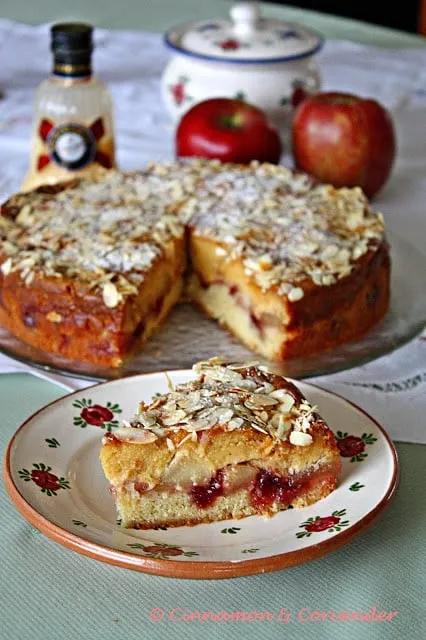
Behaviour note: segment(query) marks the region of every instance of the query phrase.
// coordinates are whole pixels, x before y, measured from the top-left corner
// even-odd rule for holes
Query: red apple
[[[360,186],[370,198],[386,183],[394,161],[396,149],[395,134],[391,117],[387,110],[374,100],[361,98],[350,94],[329,92],[315,95],[304,100],[296,111],[292,126],[293,152],[297,168],[312,175],[321,181],[333,184],[337,187],[346,186]]]
[[[261,110],[254,106],[237,99],[218,98],[206,100],[197,104],[184,114],[178,126],[176,133],[176,156],[181,157],[195,156],[206,158],[218,159],[223,162],[230,162],[246,164],[253,160],[264,162],[278,163],[281,155],[282,149],[281,141],[278,133],[268,121],[266,116]]]

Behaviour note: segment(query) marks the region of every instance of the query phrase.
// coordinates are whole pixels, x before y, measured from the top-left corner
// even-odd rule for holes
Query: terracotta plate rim
[[[114,549],[110,547],[88,541],[51,522],[30,505],[14,483],[10,467],[12,447],[21,430],[40,413],[46,409],[82,391],[82,388],[49,403],[32,414],[21,424],[12,437],[5,451],[3,469],[4,481],[8,494],[17,509],[26,520],[48,538],[77,553],[117,566],[159,576],[189,579],[220,579],[238,577],[282,570],[317,559],[340,548],[371,525],[378,516],[390,503],[396,492],[400,477],[400,469],[398,457],[394,444],[382,425],[366,411],[353,402],[336,393],[318,385],[304,382],[303,384],[314,387],[331,396],[335,396],[363,414],[377,426],[391,451],[393,464],[393,473],[387,490],[380,502],[363,517],[348,528],[329,539],[302,549],[283,553],[268,557],[235,562],[229,561],[188,561],[182,562],[174,560],[144,557],[133,553]],[[90,388],[109,385],[115,385],[122,380],[112,380],[90,386]],[[157,375],[161,372],[156,372],[126,377],[125,379]],[[176,369],[173,373],[188,373],[188,369]]]

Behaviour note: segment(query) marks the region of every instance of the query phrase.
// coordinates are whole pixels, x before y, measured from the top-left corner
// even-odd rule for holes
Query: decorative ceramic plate
[[[248,350],[215,322],[207,318],[189,304],[178,304],[163,326],[148,342],[141,351],[128,358],[120,369],[112,369],[68,360],[39,350],[25,344],[0,326],[0,351],[16,359],[46,370],[93,380],[112,379],[142,373],[189,368],[194,362],[225,353],[226,358],[235,361],[253,360],[253,353]],[[350,368],[364,363],[390,352],[404,344],[421,332],[426,324],[426,297],[423,291],[424,275],[426,271],[426,257],[414,247],[397,237],[391,237],[392,272],[391,281],[391,306],[384,320],[364,337],[331,350],[310,357],[294,358],[280,365],[273,365],[274,371],[288,377],[299,378],[317,376]]]
[[[24,517],[47,536],[73,550],[106,562],[149,573],[180,578],[224,578],[277,570],[308,561],[338,548],[366,527],[393,497],[398,481],[398,460],[391,441],[379,425],[363,411],[340,397],[312,385],[297,383],[301,390],[319,410],[336,434],[343,461],[343,476],[337,490],[324,499],[309,507],[281,512],[270,519],[254,516],[243,519],[186,527],[139,531],[121,529],[117,522],[113,502],[98,459],[102,434],[115,429],[121,420],[131,418],[139,400],[149,401],[154,393],[168,391],[165,374],[156,373],[131,377],[95,386],[69,395],[52,403],[29,418],[18,430],[8,446],[5,459],[5,480],[10,496]],[[194,377],[192,371],[174,371],[169,374],[174,383],[184,382]]]

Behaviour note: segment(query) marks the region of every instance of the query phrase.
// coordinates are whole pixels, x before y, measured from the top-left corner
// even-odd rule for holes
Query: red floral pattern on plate
[[[119,426],[119,421],[113,416],[122,412],[121,408],[117,403],[113,404],[109,402],[104,406],[97,404],[93,404],[91,399],[81,398],[83,399],[74,401],[72,405],[80,410],[80,414],[73,419],[73,424],[82,428],[86,427],[89,425],[99,427],[108,431],[110,431],[114,428]]]
[[[326,530],[331,533],[334,532],[338,532],[344,527],[348,526],[350,520],[341,520],[346,514],[346,509],[334,511],[331,515],[321,517],[317,516],[309,518],[298,527],[304,529],[304,531],[300,531],[295,534],[297,538],[309,537],[314,533],[322,532]]]
[[[371,434],[363,433],[361,437],[350,435],[346,432],[336,431],[337,446],[341,456],[350,458],[350,462],[361,462],[369,455],[365,451],[366,445],[371,445],[378,440]]]
[[[49,496],[56,496],[58,491],[61,489],[70,489],[69,481],[63,477],[59,477],[51,472],[52,468],[42,463],[33,463],[33,468],[30,472],[28,469],[24,468],[18,471],[20,478],[26,482],[31,481],[39,487],[43,493],[45,493]]]
[[[81,417],[89,424],[96,426],[102,426],[106,422],[108,422],[113,419],[114,415],[109,408],[98,405],[95,405],[91,407],[85,407],[81,413]]]

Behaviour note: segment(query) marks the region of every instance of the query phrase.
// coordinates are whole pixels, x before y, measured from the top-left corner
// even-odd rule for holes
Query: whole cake
[[[133,173],[107,172],[89,180],[82,179],[14,196],[2,206],[0,221],[0,323],[28,344],[76,360],[117,367],[129,351],[142,344],[163,321],[186,287],[186,295],[210,316],[216,319],[249,347],[269,359],[279,361],[332,347],[363,334],[385,314],[389,301],[390,263],[382,216],[374,212],[360,189],[339,189],[313,182],[308,176],[272,165],[254,163],[248,167],[221,164],[212,160],[153,165],[145,171]]]
[[[226,364],[217,358],[195,365],[196,379],[176,387],[147,405],[142,402],[134,421],[104,436],[100,456],[102,466],[116,503],[117,513],[123,527],[145,529],[154,527],[191,525],[231,518],[236,519],[256,514],[268,516],[284,509],[309,505],[326,496],[336,488],[341,468],[341,462],[334,435],[316,410],[290,381],[253,364]]]

